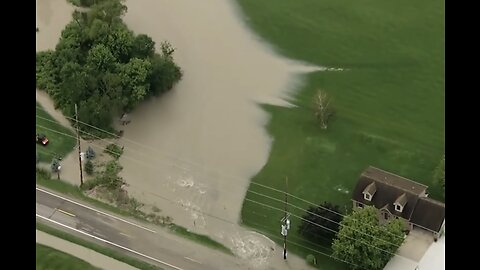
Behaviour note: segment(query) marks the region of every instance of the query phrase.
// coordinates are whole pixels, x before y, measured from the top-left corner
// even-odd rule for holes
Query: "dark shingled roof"
[[[403,218],[413,223],[434,231],[438,232],[444,220],[444,204],[426,197],[420,197],[424,192],[426,193],[427,186],[415,182],[405,178],[382,170],[371,166],[362,173],[352,194],[352,199],[366,205],[372,205],[379,209],[387,209],[392,214]],[[376,188],[375,194],[370,201],[365,200],[363,194],[366,189],[370,191],[375,189],[371,188]],[[395,210],[394,203],[403,204],[403,210],[401,213]]]
[[[413,212],[418,196],[409,192],[407,192],[394,186],[386,184],[383,182],[379,182],[369,178],[370,177],[365,177],[362,173],[362,175],[358,181],[353,193],[353,200],[360,202],[366,205],[373,205],[378,209],[385,208],[389,210],[392,214],[399,216],[405,219],[409,220]],[[376,182],[376,190],[375,194],[370,201],[365,200],[363,194],[364,189],[374,181]],[[405,194],[407,201],[401,213],[396,211],[393,204],[402,194]]]
[[[440,232],[439,231],[445,218],[445,204],[427,197],[421,197],[418,201],[411,219],[411,222],[415,224],[436,232]]]
[[[427,186],[389,172],[370,166],[362,173],[362,177],[374,180],[377,182],[381,182],[387,185],[394,186],[417,195],[419,195],[427,189]]]

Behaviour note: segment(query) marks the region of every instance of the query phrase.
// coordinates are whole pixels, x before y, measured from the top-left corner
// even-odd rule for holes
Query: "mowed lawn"
[[[73,150],[73,149],[76,144],[75,134],[69,129],[63,126],[51,117],[51,115],[46,112],[40,104],[36,101],[36,133],[42,133],[46,135],[49,140],[48,146],[44,146],[39,144],[36,145],[36,150],[39,156],[40,161],[50,163],[53,158],[59,157],[63,157]],[[34,134],[32,134],[32,140],[34,140]]]
[[[78,258],[72,256],[68,254],[44,245],[36,244],[36,269],[39,270],[100,270],[100,268],[93,267],[92,265]]]
[[[394,1],[374,0],[356,1],[334,0],[237,0],[244,14],[246,22],[282,55],[321,66],[346,69],[342,71],[317,72],[303,77],[308,83],[291,99],[297,108],[286,108],[263,105],[272,117],[267,129],[274,139],[269,160],[263,169],[253,179],[242,210],[243,223],[271,235],[273,240],[280,242],[280,222],[282,211],[257,204],[253,200],[283,210],[283,194],[260,187],[257,183],[268,185],[281,190],[285,190],[285,177],[288,176],[288,192],[314,203],[328,201],[338,204],[344,212],[351,208],[351,193],[361,172],[370,165],[389,171],[428,185],[431,197],[442,200],[441,189],[433,180],[432,175],[444,152],[445,130],[444,119],[444,3],[440,1]],[[332,98],[336,114],[326,131],[319,128],[313,116],[313,97],[317,89],[325,90]],[[328,253],[329,250],[299,238],[296,229],[300,222],[298,218],[292,217],[293,228],[289,233],[289,240],[306,246],[298,249],[292,242],[289,249],[303,254],[314,253],[305,247]],[[321,257],[319,261],[323,269],[343,269],[329,258]],[[305,209],[308,204],[289,197],[289,202]],[[293,215],[304,215],[303,211],[289,207]],[[280,200],[276,201],[259,195],[252,192],[262,193]]]

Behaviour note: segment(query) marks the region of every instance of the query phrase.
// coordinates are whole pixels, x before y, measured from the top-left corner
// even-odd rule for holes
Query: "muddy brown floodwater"
[[[274,267],[278,269],[287,269],[293,265],[287,266],[281,259],[281,248],[266,237],[247,230],[239,225],[241,208],[251,177],[260,171],[267,161],[272,141],[265,128],[270,116],[259,107],[260,102],[288,107],[288,95],[302,83],[297,74],[320,69],[282,58],[274,54],[271,48],[247,28],[235,1],[221,0],[126,0],[128,11],[123,21],[136,33],[144,33],[152,37],[159,52],[161,41],[168,40],[175,48],[174,58],[184,72],[182,80],[168,93],[145,102],[129,115],[131,121],[128,125],[119,127],[124,130],[124,137],[120,142],[125,148],[120,161],[124,169],[120,175],[129,183],[128,193],[150,206],[154,205],[161,209],[163,215],[171,216],[175,223],[197,233],[206,234],[229,247],[240,257],[256,268]],[[55,47],[61,30],[69,20],[73,7],[67,4],[65,0],[37,0],[37,27],[41,28],[37,36],[37,51]],[[290,255],[289,262],[305,269],[304,259]]]

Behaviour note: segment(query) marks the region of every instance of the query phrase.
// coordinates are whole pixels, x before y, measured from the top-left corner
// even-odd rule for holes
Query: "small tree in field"
[[[317,93],[315,96],[315,116],[319,122],[322,129],[327,129],[329,120],[333,114],[333,110],[331,104],[331,98],[324,91],[320,90],[319,89]]]

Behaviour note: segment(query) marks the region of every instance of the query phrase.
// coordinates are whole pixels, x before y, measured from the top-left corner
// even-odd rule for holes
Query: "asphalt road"
[[[97,210],[89,205],[75,201],[42,188],[37,187],[36,194],[36,208],[37,220],[82,237],[124,252],[166,269],[188,270],[193,269],[217,270],[226,269],[248,269],[248,267],[237,258],[209,248],[172,234],[158,227],[114,215],[104,211]]]

